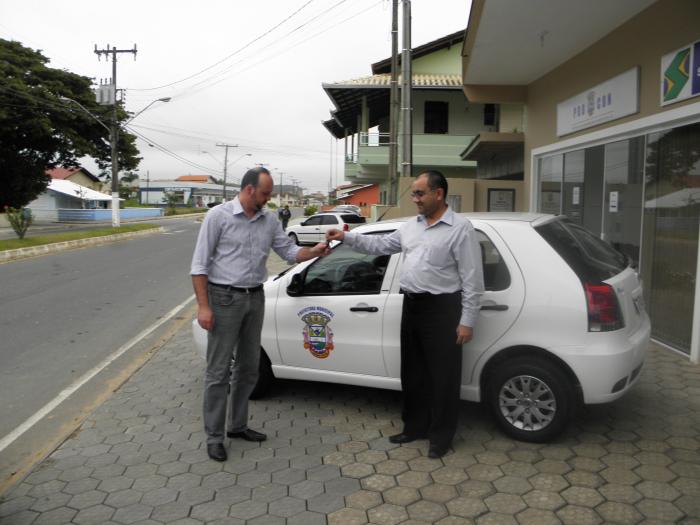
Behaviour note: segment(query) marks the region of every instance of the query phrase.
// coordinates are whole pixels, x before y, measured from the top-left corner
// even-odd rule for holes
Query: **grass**
[[[98,237],[109,236],[114,234],[125,233],[157,228],[159,225],[145,223],[125,225],[118,228],[109,227],[86,231],[69,232],[43,235],[21,239],[0,240],[0,251],[55,243],[73,240]]]

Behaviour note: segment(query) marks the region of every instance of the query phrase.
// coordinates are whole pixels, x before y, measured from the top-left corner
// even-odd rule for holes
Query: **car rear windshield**
[[[536,227],[535,229],[569,265],[583,282],[592,283],[601,282],[614,276],[623,271],[627,266],[626,257],[611,246],[584,228],[568,220],[558,219]]]
[[[365,217],[354,214],[343,214],[342,217],[343,221],[350,224],[365,223],[366,221]]]

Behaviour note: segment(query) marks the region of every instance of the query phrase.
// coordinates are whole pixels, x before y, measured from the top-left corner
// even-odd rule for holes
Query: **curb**
[[[165,231],[162,226],[151,229],[89,238],[66,241],[42,245],[16,249],[0,251],[0,263],[55,253],[72,249],[83,247],[100,245],[147,235],[154,233],[161,233]]]

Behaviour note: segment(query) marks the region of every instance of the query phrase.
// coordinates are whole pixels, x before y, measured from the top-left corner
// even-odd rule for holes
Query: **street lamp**
[[[156,103],[159,102],[168,103],[171,99],[171,97],[165,97],[154,100],[144,107],[144,108],[137,112],[122,125],[125,126],[135,119],[136,117],[145,111],[151,106]]]
[[[110,133],[111,155],[112,185],[112,227],[120,227],[119,199],[118,180],[118,135],[119,125],[116,118],[116,108],[111,128],[81,104],[75,100],[68,97],[58,96],[60,100],[68,101],[75,104],[98,122]],[[131,117],[124,125],[130,122],[141,113],[157,102],[169,102],[172,97],[164,97],[155,100],[150,103]]]

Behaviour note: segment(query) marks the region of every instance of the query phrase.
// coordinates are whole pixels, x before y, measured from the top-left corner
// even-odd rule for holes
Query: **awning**
[[[47,189],[86,201],[111,201],[113,196],[105,194],[67,180],[53,179],[49,184]],[[120,198],[119,200],[125,200]]]
[[[463,160],[469,160],[481,162],[492,159],[501,155],[510,155],[517,152],[524,153],[524,133],[516,133],[482,132],[474,138],[464,151],[460,155]]]

